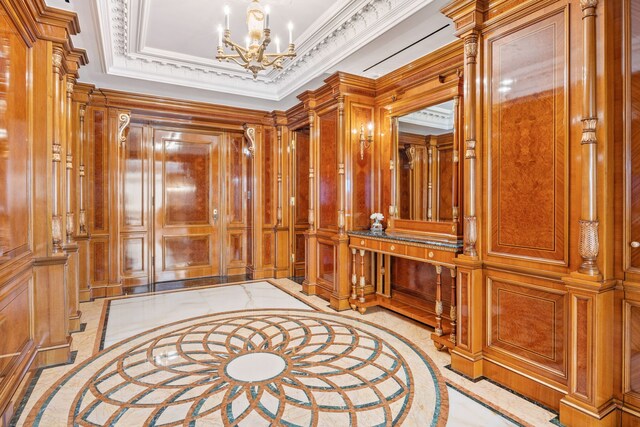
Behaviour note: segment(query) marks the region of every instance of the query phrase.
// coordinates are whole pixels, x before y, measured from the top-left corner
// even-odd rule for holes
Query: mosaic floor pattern
[[[211,314],[177,322],[144,332],[118,343],[78,365],[43,394],[28,415],[26,424],[40,426],[68,425],[147,425],[166,426],[183,425],[260,426],[265,425],[356,426],[399,425],[444,426],[448,412],[448,400],[446,384],[430,358],[400,335],[371,323],[338,314],[305,310],[262,309]]]

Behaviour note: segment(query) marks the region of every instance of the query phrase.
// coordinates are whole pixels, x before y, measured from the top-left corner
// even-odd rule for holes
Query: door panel
[[[220,185],[219,174],[219,148],[222,138],[220,134],[202,134],[185,131],[156,130],[154,137],[155,201],[155,282],[197,277],[219,275],[220,263],[219,259],[220,243],[218,226],[220,209],[219,200]]]
[[[293,206],[292,215],[294,222],[293,232],[294,236],[291,240],[292,248],[291,254],[294,254],[293,275],[297,277],[305,276],[305,264],[306,256],[305,239],[304,232],[309,229],[309,202],[308,198],[309,190],[309,148],[310,140],[309,127],[295,132],[295,144],[292,169],[292,175],[294,178],[292,184],[292,193],[295,198],[295,205]]]
[[[630,242],[640,242],[640,5],[632,0],[629,4],[630,22],[630,32],[629,39],[631,44],[629,53],[631,57],[628,61],[630,66],[629,99],[630,116],[629,155],[630,166],[628,179],[629,203],[629,236],[630,240],[627,244],[629,249],[628,269],[636,273],[640,273],[640,246],[632,247]]]

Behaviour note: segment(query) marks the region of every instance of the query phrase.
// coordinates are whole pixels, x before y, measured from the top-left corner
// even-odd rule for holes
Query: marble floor
[[[82,303],[84,330],[73,335],[74,360],[71,364],[39,370],[24,382],[22,401],[11,425],[61,426],[66,425],[328,425],[364,425],[533,426],[558,425],[555,414],[487,381],[471,382],[447,368],[451,357],[436,350],[430,340],[430,328],[383,309],[371,309],[365,316],[350,311],[337,314],[322,299],[302,295],[299,284],[285,279],[162,292]]]

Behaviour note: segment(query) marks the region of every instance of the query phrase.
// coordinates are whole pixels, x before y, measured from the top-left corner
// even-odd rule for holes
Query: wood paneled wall
[[[248,274],[255,278],[274,277],[278,220],[278,170],[279,142],[274,120],[264,112],[164,99],[87,87],[82,106],[86,108],[87,156],[86,166],[89,221],[89,273],[91,297],[119,295],[124,287],[154,282],[206,276]],[[243,126],[258,129],[255,147],[250,148]],[[185,256],[169,259],[177,244],[182,245],[179,252]],[[177,226],[183,238],[179,241],[172,237]],[[179,175],[170,171],[181,164]],[[196,258],[184,257],[191,252]],[[281,268],[288,271],[288,263]]]
[[[76,201],[75,140],[72,133],[78,117],[71,101],[79,68],[87,59],[83,51],[74,48],[69,38],[78,32],[79,26],[75,14],[50,8],[38,0],[21,1],[3,0],[0,4],[0,289],[0,424],[7,426],[16,407],[16,390],[30,368],[67,362],[70,352],[71,332],[80,329],[79,294],[79,248],[75,240],[77,218]]]

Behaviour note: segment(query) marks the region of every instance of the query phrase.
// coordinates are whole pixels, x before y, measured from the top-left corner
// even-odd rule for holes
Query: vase
[[[381,234],[384,230],[381,222],[379,221],[381,220],[374,219],[374,221],[370,228],[370,230],[372,233]]]

